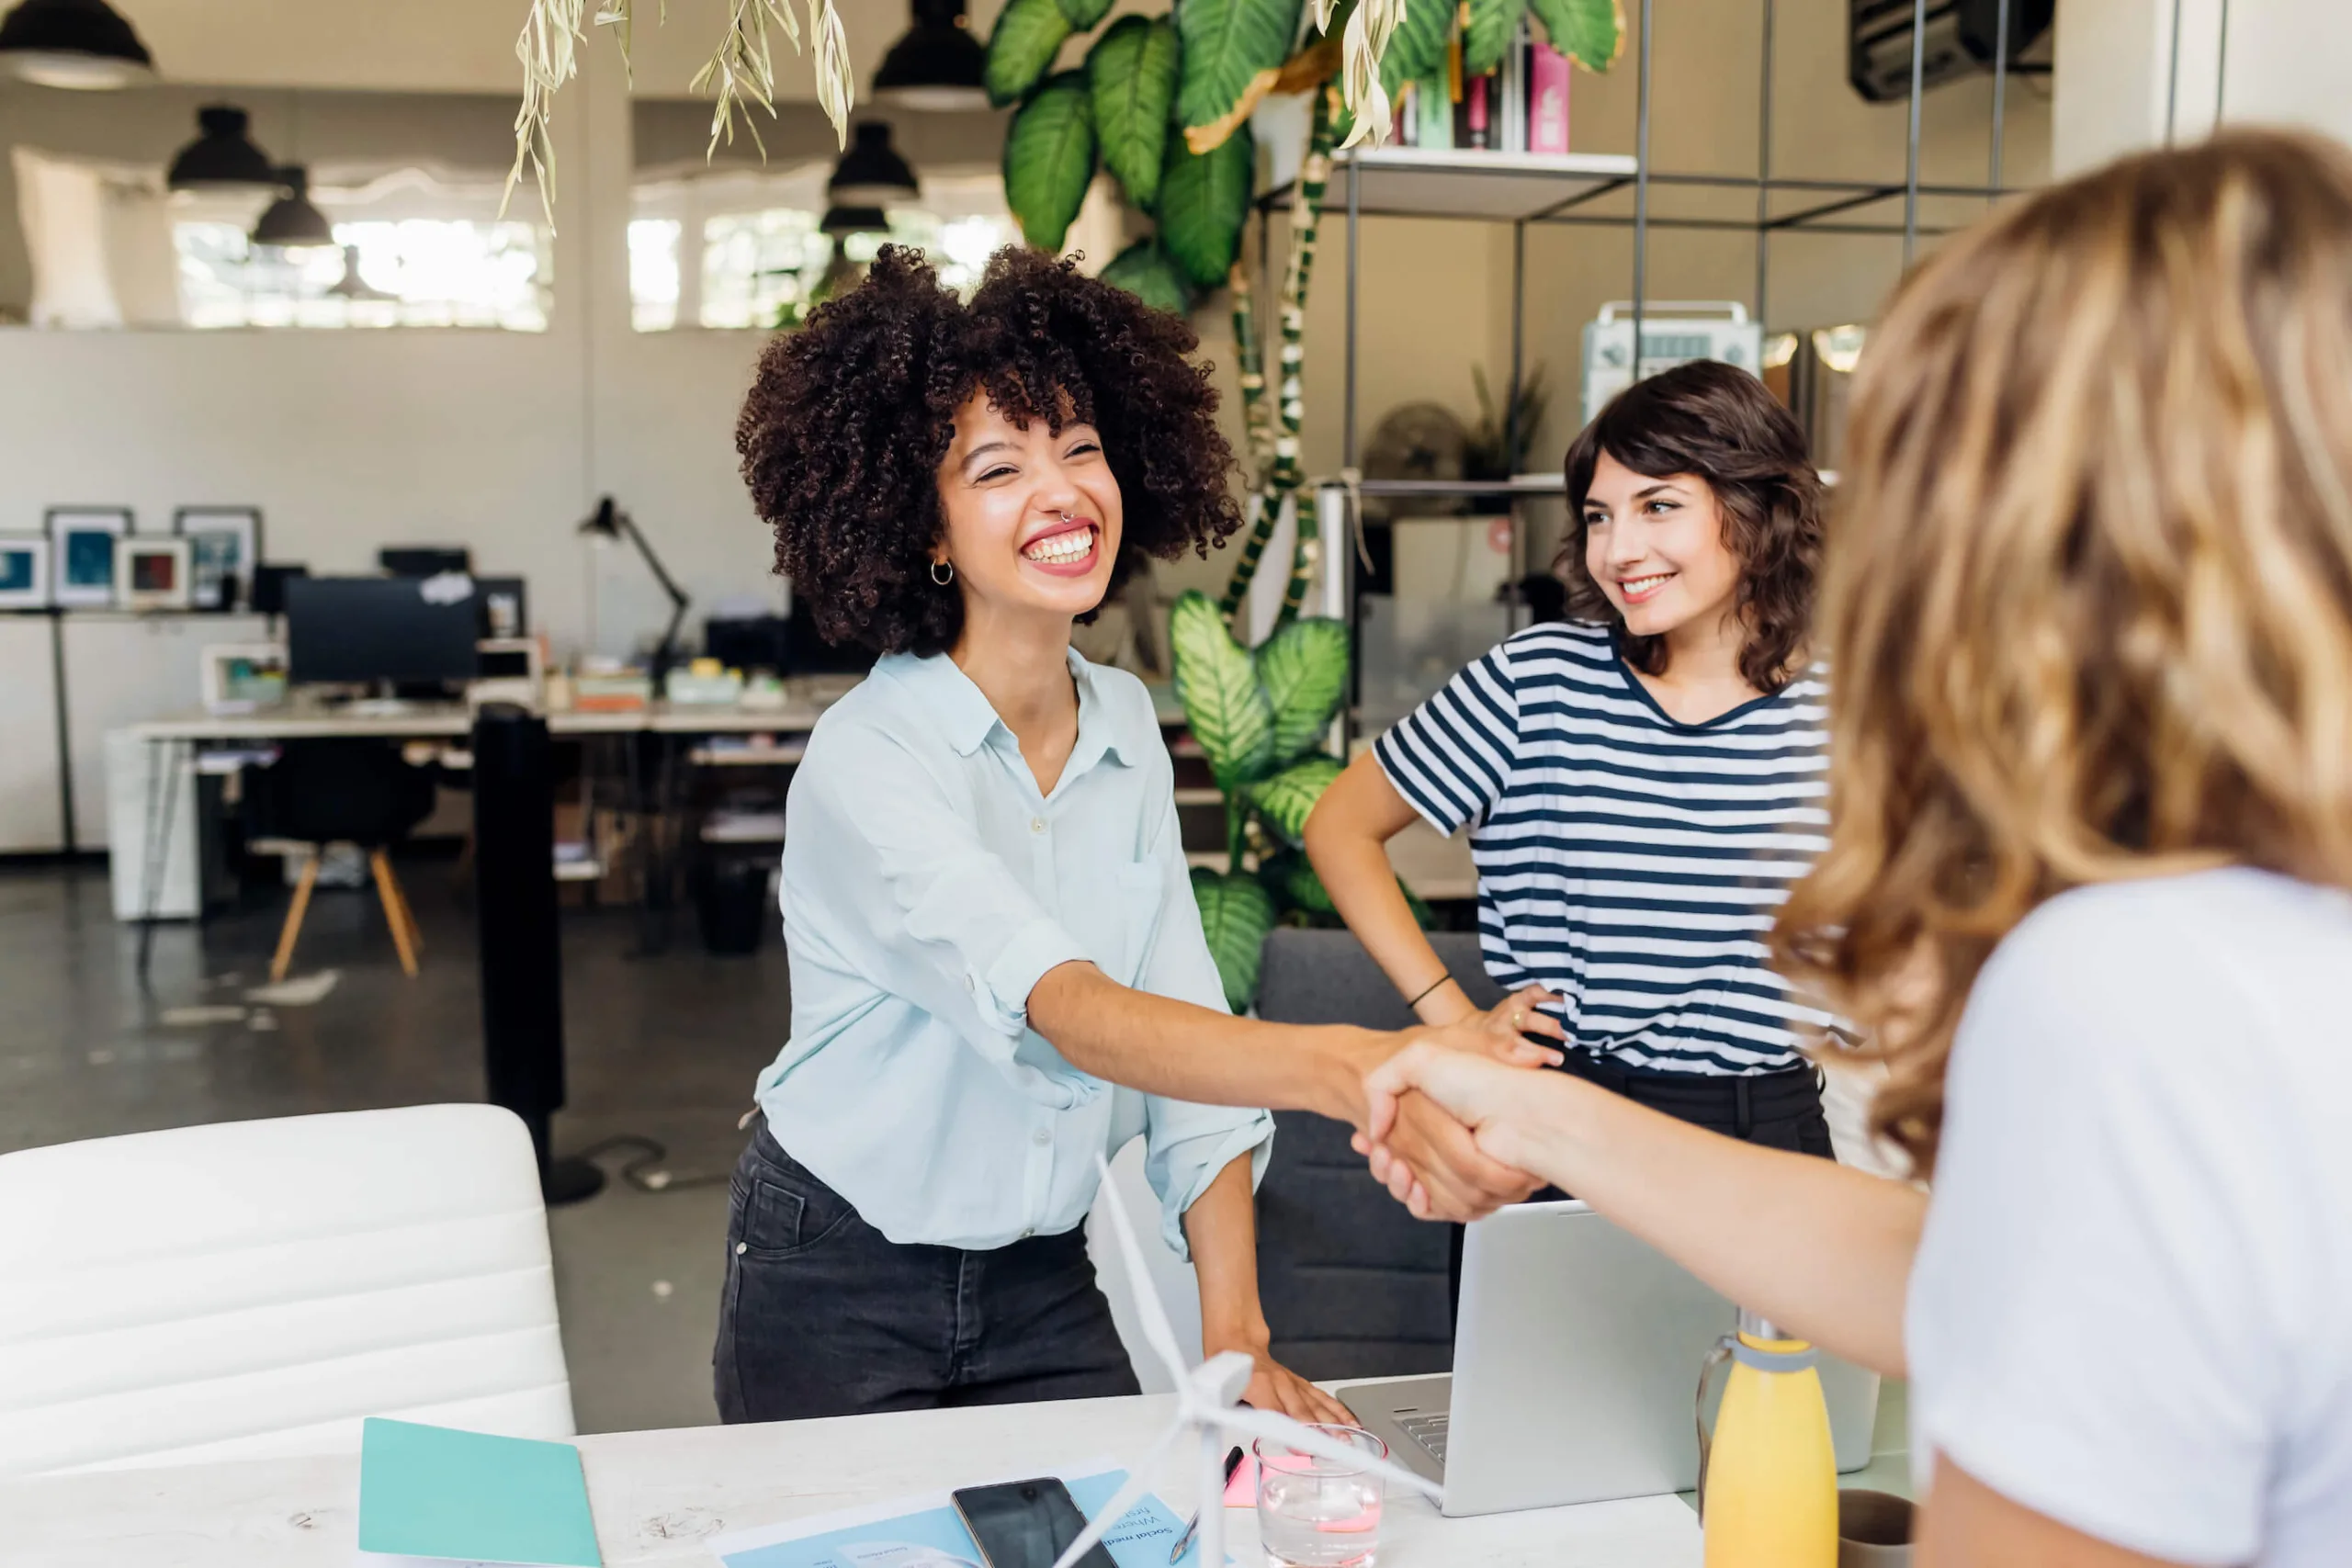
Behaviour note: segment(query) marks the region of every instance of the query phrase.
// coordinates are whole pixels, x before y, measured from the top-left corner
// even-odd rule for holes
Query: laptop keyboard
[[[1423,1415],[1404,1416],[1396,1418],[1397,1425],[1404,1433],[1442,1467],[1446,1462],[1450,1413],[1442,1412]]]

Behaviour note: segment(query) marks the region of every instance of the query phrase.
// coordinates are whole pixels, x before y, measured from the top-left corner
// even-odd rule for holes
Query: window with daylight
[[[990,254],[1020,238],[995,171],[925,177],[922,206],[889,210],[888,233],[853,233],[838,243],[821,231],[827,164],[780,174],[723,173],[640,184],[629,231],[632,318],[639,332],[685,327],[769,330],[797,324],[817,304],[869,264],[882,244],[895,243],[922,249],[949,286],[966,291],[977,286]]]
[[[536,333],[547,331],[550,308],[551,236],[544,225],[511,220],[406,218],[342,221],[333,224],[334,246],[284,250],[251,244],[243,223],[185,220],[173,225],[183,321],[191,327],[393,328],[401,327],[479,328]]]

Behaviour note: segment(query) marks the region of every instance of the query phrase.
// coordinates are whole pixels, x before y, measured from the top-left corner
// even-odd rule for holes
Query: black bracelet
[[[1421,992],[1408,1000],[1406,1006],[1409,1009],[1416,1007],[1419,1001],[1453,978],[1449,972],[1442,975]]]

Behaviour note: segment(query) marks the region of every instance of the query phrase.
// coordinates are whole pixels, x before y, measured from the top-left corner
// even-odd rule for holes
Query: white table
[[[1172,1411],[1171,1396],[1131,1398],[597,1436],[578,1439],[607,1568],[716,1568],[702,1542],[712,1535],[1110,1456],[1127,1461],[1148,1450]],[[15,1568],[350,1568],[356,1530],[357,1458],[342,1456],[138,1470],[0,1483],[0,1558]],[[1393,1568],[1698,1568],[1702,1538],[1690,1506],[1672,1495],[1464,1520],[1445,1520],[1422,1498],[1390,1496],[1381,1563]],[[1180,1515],[1190,1508],[1195,1452],[1188,1446],[1158,1479],[1160,1494]],[[1228,1548],[1241,1564],[1260,1564],[1252,1510],[1229,1512]]]

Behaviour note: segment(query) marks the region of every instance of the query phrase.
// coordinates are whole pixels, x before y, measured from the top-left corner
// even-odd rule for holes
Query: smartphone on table
[[[956,1510],[977,1544],[989,1568],[1051,1568],[1083,1530],[1088,1522],[1062,1481],[1042,1478],[956,1491],[951,1495]],[[1079,1560],[1079,1568],[1118,1568],[1114,1560],[1099,1542]]]

